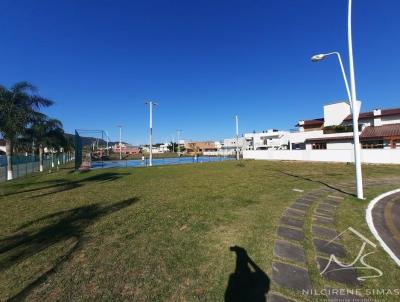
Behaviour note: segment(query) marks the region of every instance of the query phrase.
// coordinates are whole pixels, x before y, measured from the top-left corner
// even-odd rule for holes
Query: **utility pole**
[[[348,5],[348,41],[350,78],[351,105],[353,122],[354,151],[355,167],[356,177],[357,197],[360,199],[364,199],[363,190],[362,170],[361,165],[361,155],[359,137],[358,122],[360,107],[359,109],[359,104],[357,101],[356,90],[355,77],[353,57],[352,32],[352,0],[349,0]]]
[[[158,105],[158,104],[152,101],[150,101],[145,103],[149,105],[149,150],[150,154],[149,155],[149,166],[152,166],[152,140],[153,122],[153,106]]]
[[[239,124],[238,115],[235,116],[236,128],[236,159],[238,160],[240,159],[239,142]]]
[[[122,128],[123,126],[121,125],[116,126],[119,127],[119,142],[120,156],[120,160],[122,160]]]
[[[105,131],[106,137],[106,144],[107,156],[109,156],[109,140],[108,131]]]
[[[181,130],[177,130],[177,151],[179,157],[180,154],[180,136]]]

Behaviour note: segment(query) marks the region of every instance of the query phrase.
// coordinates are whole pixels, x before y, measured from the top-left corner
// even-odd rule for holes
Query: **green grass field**
[[[205,164],[98,170],[80,174],[66,168],[51,174],[36,174],[0,185],[0,250],[0,300],[26,298],[30,301],[110,300],[115,301],[223,301],[229,277],[235,267],[235,254],[229,250],[229,246],[238,245],[244,248],[257,265],[271,277],[272,252],[278,221],[285,208],[300,196],[314,189],[346,183],[353,183],[353,165],[339,164],[250,161],[230,161]],[[339,207],[338,228],[354,227],[375,242],[367,227],[364,217],[368,201],[380,193],[395,188],[395,183],[366,189],[367,201],[359,201],[349,195]],[[364,282],[363,286],[378,288],[397,288],[400,271],[381,248],[372,261],[385,273],[383,277]],[[371,166],[363,167],[365,179],[400,179],[400,166]],[[310,270],[312,281],[319,286],[323,286],[316,271]],[[308,261],[313,262],[313,250],[306,242]],[[398,297],[388,297],[388,301],[398,301]],[[294,187],[306,191],[302,193],[293,191]],[[350,238],[346,244],[352,247]],[[308,301],[305,297],[298,301]]]

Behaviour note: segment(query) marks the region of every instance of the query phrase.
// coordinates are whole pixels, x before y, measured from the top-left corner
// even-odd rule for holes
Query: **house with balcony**
[[[112,146],[112,151],[115,153],[120,153],[120,152],[125,155],[135,155],[140,153],[140,148],[136,146],[129,145],[129,144],[122,143],[120,144],[118,143]]]
[[[352,117],[350,105],[346,102],[339,102],[324,106],[324,117],[310,120],[300,120],[297,125],[299,132],[289,133],[290,149],[308,149],[312,150],[329,149],[353,149],[353,130]],[[396,148],[400,148],[400,107],[393,109],[377,109],[359,114],[358,126],[360,134],[360,141],[362,148],[385,149]]]
[[[271,149],[276,150],[285,150],[289,148],[289,142],[288,131],[281,131],[274,129],[264,131],[260,132],[246,133],[244,137],[246,141],[246,150],[267,150]]]
[[[199,153],[210,152],[214,152],[218,151],[218,147],[215,143],[214,141],[198,141],[196,142],[185,142],[184,147],[187,153],[194,153],[198,154]]]

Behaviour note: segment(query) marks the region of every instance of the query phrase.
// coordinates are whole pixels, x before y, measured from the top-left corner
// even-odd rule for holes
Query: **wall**
[[[396,124],[400,123],[400,117],[398,116],[390,116],[388,117],[382,117],[381,120],[381,125],[394,124]]]
[[[6,152],[6,147],[4,146],[0,146],[0,150],[4,152]]]
[[[208,156],[226,156],[235,155],[236,153],[235,149],[221,149],[217,151],[207,151],[203,152],[203,155]]]
[[[245,150],[243,153],[243,158],[246,159],[269,160],[285,160],[308,161],[344,162],[354,162],[353,150],[256,150],[258,151],[250,150]],[[400,164],[400,149],[361,149],[361,159],[363,163],[397,164]]]
[[[330,126],[337,125],[341,124],[346,117],[351,113],[349,104],[345,102],[338,102],[340,103],[329,104],[324,106],[324,126]]]

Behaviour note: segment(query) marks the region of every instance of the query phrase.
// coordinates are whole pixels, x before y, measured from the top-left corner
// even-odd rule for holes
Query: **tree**
[[[177,152],[177,143],[173,142],[170,142],[167,147],[170,152]]]
[[[65,145],[66,139],[65,133],[62,128],[62,122],[56,119],[50,119],[46,117],[37,120],[25,131],[25,135],[33,140],[38,145],[39,151],[39,168],[42,173],[43,169],[43,162],[44,146],[51,150],[51,152],[59,152],[61,148]]]
[[[4,86],[0,85],[0,133],[6,141],[7,171],[7,179],[10,180],[13,178],[13,168],[12,164],[13,146],[16,140],[24,131],[27,126],[46,116],[38,111],[43,107],[47,107],[52,105],[53,101],[42,97],[37,94],[37,89],[30,83],[24,81],[15,84],[9,89]]]
[[[170,152],[183,152],[185,150],[184,145],[183,147],[180,143],[178,146],[178,143],[174,142],[170,142],[168,146],[167,147]]]

